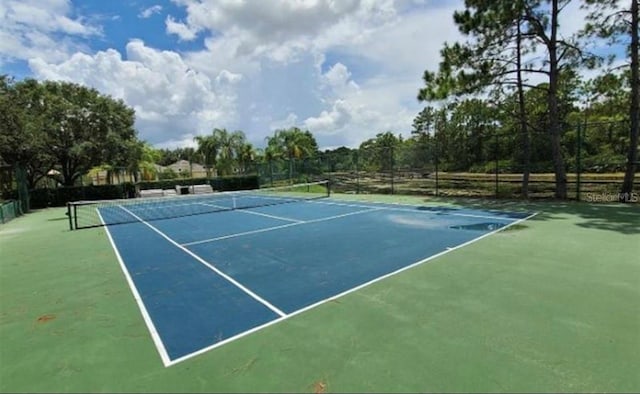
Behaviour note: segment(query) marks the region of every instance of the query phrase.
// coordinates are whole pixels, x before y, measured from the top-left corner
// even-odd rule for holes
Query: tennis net
[[[70,230],[110,225],[166,219],[217,212],[252,208],[310,200],[329,197],[330,193],[328,180],[320,182],[299,184],[280,187],[266,188],[229,192],[217,192],[206,194],[185,195],[128,199],[93,201],[84,201],[68,202],[67,207]]]

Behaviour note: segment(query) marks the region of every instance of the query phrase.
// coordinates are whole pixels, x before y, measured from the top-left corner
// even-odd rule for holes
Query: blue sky
[[[275,129],[296,126],[312,131],[322,148],[354,146],[386,129],[408,136],[413,118],[424,106],[415,99],[424,69],[436,70],[439,59],[439,51],[445,41],[451,42],[461,38],[452,20],[452,11],[462,8],[462,0],[146,0],[121,1],[84,0],[0,0],[0,73],[9,74],[19,79],[27,77],[70,81],[85,84],[124,101],[136,110],[136,125],[140,137],[158,147],[193,146],[193,136],[208,133],[215,127],[244,131],[250,141],[260,148]],[[575,30],[583,21],[576,1],[570,14],[576,16],[562,26],[567,31]]]

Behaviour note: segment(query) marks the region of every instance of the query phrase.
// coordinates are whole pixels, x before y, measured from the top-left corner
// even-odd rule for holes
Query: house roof
[[[190,165],[189,161],[185,160],[180,160],[167,166],[167,168],[169,168],[176,172],[181,172],[190,170],[195,172],[204,171],[205,169],[202,165],[195,163],[193,163]]]

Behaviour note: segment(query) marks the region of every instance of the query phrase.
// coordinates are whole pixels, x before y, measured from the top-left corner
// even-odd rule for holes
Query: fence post
[[[582,134],[581,125],[582,124],[578,123],[577,128],[577,149],[576,156],[577,154],[576,161],[576,200],[580,202],[581,196],[581,156]],[[586,123],[585,126],[586,129]]]
[[[29,187],[28,189],[26,170],[22,164],[18,164],[15,169],[15,176],[18,195],[18,199],[20,202],[20,208],[22,214],[28,213],[30,209],[30,202]]]
[[[394,173],[395,167],[394,152],[394,148],[392,144],[389,148],[389,152],[391,179],[390,181],[391,185],[391,195],[395,194],[394,191]]]
[[[356,194],[360,194],[360,190],[359,173],[359,154],[357,149],[355,152],[355,161],[356,181]]]
[[[273,187],[273,161],[271,157],[269,160],[269,166],[270,182],[270,186]]]
[[[495,158],[495,198],[498,199],[499,195],[499,165],[498,150],[499,144],[498,137],[498,133],[495,133],[494,143],[495,145],[494,150]]]
[[[434,152],[435,166],[435,196],[438,197],[439,193],[439,185],[438,166],[439,162],[438,149],[438,144],[436,139],[435,138],[435,132],[434,134],[434,138],[435,142],[434,144],[435,148]]]

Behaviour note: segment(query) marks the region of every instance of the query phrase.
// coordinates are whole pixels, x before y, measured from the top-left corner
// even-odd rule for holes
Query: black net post
[[[69,225],[70,230],[73,230],[73,220],[71,212],[71,205],[68,201],[67,203],[67,213],[69,224]]]

